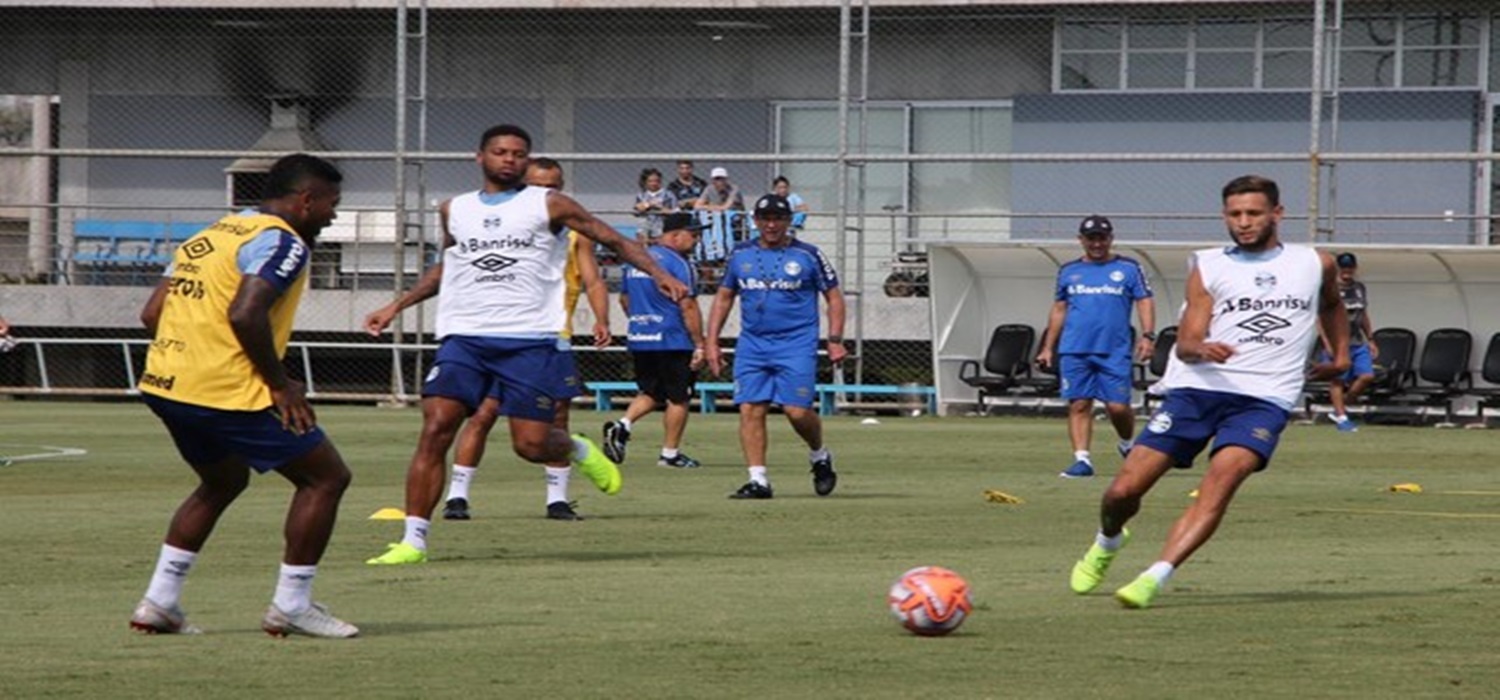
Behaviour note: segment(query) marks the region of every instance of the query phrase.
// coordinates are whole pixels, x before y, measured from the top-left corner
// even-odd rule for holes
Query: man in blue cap
[[[729,497],[736,499],[771,499],[773,494],[766,467],[767,444],[766,418],[770,403],[779,404],[799,437],[808,445],[815,494],[828,496],[838,483],[831,454],[823,444],[821,419],[813,406],[819,337],[819,295],[827,304],[827,351],[830,362],[838,363],[848,354],[842,343],[845,303],[834,267],[816,246],[793,239],[789,231],[793,210],[787,199],[771,193],[758,198],[753,213],[760,237],[738,244],[729,257],[712,307],[706,339],[706,358],[715,376],[724,366],[717,340],[737,297],[741,299],[741,329],[734,353],[735,402],[740,412],[740,437],[749,472],[749,481]]]

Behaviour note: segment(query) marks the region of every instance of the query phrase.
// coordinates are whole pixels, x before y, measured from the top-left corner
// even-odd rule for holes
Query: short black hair
[[[556,170],[563,173],[563,167],[559,161],[549,157],[537,157],[529,159],[529,167],[545,170]]]
[[[483,134],[479,143],[479,148],[482,152],[493,138],[504,136],[513,136],[522,139],[526,144],[528,150],[532,149],[532,138],[526,130],[519,126],[511,124],[501,124],[489,128]]]
[[[307,180],[314,179],[334,185],[340,184],[343,179],[342,173],[329,161],[303,153],[296,153],[279,158],[272,166],[268,174],[263,200],[277,199],[298,192]]]
[[[1252,174],[1235,178],[1225,185],[1222,191],[1222,200],[1226,200],[1231,196],[1243,194],[1259,193],[1265,195],[1271,207],[1279,206],[1279,188],[1276,182],[1266,177]]]
[[[782,175],[778,175],[773,179],[772,183],[773,187],[778,184],[785,183],[790,186],[788,178]]]

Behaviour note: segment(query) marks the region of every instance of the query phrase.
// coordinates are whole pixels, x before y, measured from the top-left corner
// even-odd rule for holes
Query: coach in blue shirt
[[[1069,432],[1074,452],[1074,463],[1060,475],[1069,478],[1083,478],[1095,475],[1090,456],[1093,400],[1104,400],[1109,418],[1119,436],[1118,450],[1123,457],[1132,445],[1134,419],[1131,404],[1131,306],[1135,306],[1143,330],[1135,352],[1143,361],[1154,352],[1155,333],[1154,302],[1147,277],[1137,260],[1112,253],[1113,229],[1109,219],[1095,215],[1081,221],[1078,238],[1085,254],[1081,258],[1064,264],[1058,271],[1055,299],[1036,362],[1043,369],[1056,365],[1061,379],[1061,396],[1069,402]]]
[[[696,296],[696,274],[687,256],[697,244],[703,225],[690,213],[670,213],[662,217],[663,233],[647,251],[661,268],[687,286],[689,294],[676,302],[662,294],[650,275],[630,266],[625,267],[620,302],[628,317],[627,346],[632,355],[639,393],[627,408],[625,416],[604,425],[604,448],[610,459],[623,464],[633,423],[664,403],[664,439],[657,465],[679,468],[697,468],[698,461],[680,452],[680,444],[688,418],[694,374],[703,361],[703,338],[701,313]]]
[[[760,237],[737,245],[730,255],[710,314],[705,353],[712,372],[720,374],[723,362],[717,340],[737,296],[741,301],[741,330],[737,341],[733,371],[736,403],[740,413],[740,439],[749,470],[749,481],[729,497],[737,499],[770,499],[773,494],[766,468],[767,441],[766,418],[770,403],[780,404],[793,428],[809,447],[814,489],[818,496],[830,495],[838,482],[831,453],[823,446],[821,419],[813,408],[819,336],[818,297],[826,299],[828,328],[827,350],[830,361],[837,364],[848,354],[841,342],[846,308],[833,266],[816,246],[792,239],[789,232],[793,209],[785,198],[770,193],[759,198],[752,211]]]

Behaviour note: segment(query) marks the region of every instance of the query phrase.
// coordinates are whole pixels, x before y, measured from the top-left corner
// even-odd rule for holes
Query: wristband
[[[843,336],[838,336],[830,335],[827,339],[827,343],[834,344],[834,343],[841,344],[843,341]]]
[[[1158,336],[1155,332],[1147,332],[1142,334],[1142,337],[1147,340],[1154,342],[1156,341]]]

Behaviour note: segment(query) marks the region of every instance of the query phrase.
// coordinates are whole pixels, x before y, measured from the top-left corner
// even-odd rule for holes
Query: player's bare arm
[[[609,325],[608,290],[599,268],[592,242],[578,246],[577,252],[577,263],[584,293],[594,317],[593,336],[595,347],[607,347],[612,341]]]
[[[142,309],[140,319],[144,326],[153,337],[155,336],[164,304],[170,289],[170,278],[163,278],[155,288]],[[8,334],[9,327],[7,323],[0,331],[0,335]]]
[[[712,373],[716,376],[720,375],[723,367],[721,350],[719,346],[719,339],[725,322],[735,302],[736,292],[732,288],[720,287],[716,292],[714,302],[711,308],[708,325],[705,335],[705,357]]]
[[[1055,364],[1055,350],[1067,312],[1067,301],[1055,301],[1049,310],[1048,323],[1043,335],[1036,361],[1037,366],[1046,370]]]
[[[827,350],[829,361],[835,364],[842,362],[849,353],[843,343],[844,330],[846,314],[846,303],[841,289],[834,287],[824,292],[827,309],[828,334],[827,343]]]
[[[1337,268],[1333,257],[1325,253],[1318,253],[1323,270],[1323,278],[1319,298],[1319,320],[1323,337],[1327,339],[1331,357],[1329,362],[1316,364],[1311,373],[1312,378],[1321,380],[1334,378],[1343,375],[1351,365],[1349,348],[1350,336],[1350,326],[1347,320],[1347,314],[1339,293]]]
[[[300,434],[314,427],[316,420],[312,407],[306,400],[304,386],[287,376],[283,365],[275,350],[270,320],[270,310],[282,292],[273,284],[257,276],[250,275],[244,277],[228,310],[229,322],[244,352],[271,391],[273,402],[284,427]]]
[[[585,209],[574,200],[566,195],[553,191],[548,194],[547,204],[552,223],[555,228],[569,228],[594,241],[610,248],[618,254],[621,260],[650,275],[664,295],[676,302],[688,294],[688,289],[682,282],[663,270],[650,255],[639,241],[628,239]]]
[[[690,295],[678,301],[678,305],[681,312],[685,327],[695,346],[690,366],[694,371],[703,366],[706,360],[706,353],[702,313],[697,298]]]
[[[1137,344],[1137,351],[1138,359],[1144,362],[1149,360],[1154,351],[1155,341],[1146,335],[1149,333],[1154,335],[1156,326],[1154,298],[1146,297],[1136,301],[1137,314],[1142,332]]]
[[[364,328],[371,336],[379,336],[402,311],[437,295],[440,290],[440,285],[443,274],[443,263],[440,257],[437,263],[427,269],[415,285],[403,295],[389,304],[368,314],[364,322]],[[450,247],[456,243],[448,231],[449,204],[452,200],[446,200],[439,206],[440,227],[443,232],[443,249]]]
[[[1179,326],[1179,333],[1175,351],[1180,360],[1190,363],[1208,362],[1225,363],[1234,353],[1233,348],[1226,344],[1206,340],[1213,312],[1213,299],[1203,284],[1200,271],[1194,268],[1189,275],[1186,286],[1186,305]]]

